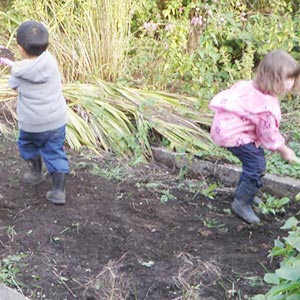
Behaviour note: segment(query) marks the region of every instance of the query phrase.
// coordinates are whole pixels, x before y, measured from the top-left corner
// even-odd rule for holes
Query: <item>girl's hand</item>
[[[281,154],[282,158],[286,161],[290,163],[295,163],[297,159],[294,151],[285,145],[283,147],[279,149],[279,151]]]
[[[0,58],[0,63],[1,65],[5,65],[11,67],[13,66],[14,63],[15,62],[7,58],[1,57]]]
[[[294,161],[295,164],[300,165],[300,158],[298,157],[296,157]],[[300,195],[299,196],[300,198]]]

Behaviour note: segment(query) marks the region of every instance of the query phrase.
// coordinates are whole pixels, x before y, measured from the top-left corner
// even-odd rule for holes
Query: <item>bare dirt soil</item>
[[[132,165],[113,156],[97,157],[90,154],[78,154],[68,151],[72,171],[67,177],[67,203],[63,206],[56,206],[46,201],[45,196],[51,185],[51,179],[38,186],[30,186],[21,180],[27,166],[18,155],[15,141],[1,138],[1,159],[0,240],[1,278],[7,275],[5,282],[22,292],[33,300],[99,300],[176,300],[201,300],[247,299],[267,289],[261,279],[267,270],[271,271],[278,267],[278,262],[267,257],[275,238],[287,235],[280,228],[289,215],[295,214],[297,207],[289,206],[285,215],[262,217],[263,223],[258,226],[248,226],[230,212],[230,205],[233,195],[233,189],[219,187],[214,198],[207,188],[213,183],[213,179],[184,175],[152,162],[146,164]]]

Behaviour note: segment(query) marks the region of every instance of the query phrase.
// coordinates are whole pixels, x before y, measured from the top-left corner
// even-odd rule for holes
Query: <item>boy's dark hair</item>
[[[29,55],[34,56],[38,56],[46,50],[48,46],[49,40],[49,34],[45,26],[41,23],[34,21],[27,21],[23,23],[18,27],[16,38],[17,42]]]

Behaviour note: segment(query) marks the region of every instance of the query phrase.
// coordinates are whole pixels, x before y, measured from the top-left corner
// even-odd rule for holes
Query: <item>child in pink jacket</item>
[[[298,83],[300,68],[297,62],[287,53],[283,51],[278,50],[268,53],[260,63],[255,78],[251,81],[241,81],[236,83],[232,87],[217,94],[211,101],[209,106],[215,113],[211,129],[211,137],[217,145],[227,148],[231,152],[242,162],[242,172],[236,189],[234,201],[232,203],[232,208],[233,212],[245,221],[249,223],[258,223],[261,221],[254,212],[251,206],[257,193],[262,184],[261,179],[265,172],[266,166],[264,151],[262,147],[275,152],[279,152],[286,161],[293,163],[296,158],[294,151],[286,146],[284,138],[281,134],[279,128],[281,117],[281,111],[279,102],[277,96],[282,95],[290,91],[296,87]]]

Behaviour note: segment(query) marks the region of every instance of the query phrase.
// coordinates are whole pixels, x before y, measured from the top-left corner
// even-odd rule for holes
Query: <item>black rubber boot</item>
[[[258,187],[256,186],[256,182],[250,179],[241,182],[237,188],[235,198],[231,205],[234,213],[246,222],[251,224],[260,222],[260,220],[256,215],[253,210],[251,205],[252,205],[254,198],[256,195],[258,191]]]
[[[262,203],[263,203],[263,201],[260,197],[256,196],[255,196],[253,200],[253,205],[254,203],[257,207],[258,206]]]
[[[54,173],[51,175],[52,179],[52,190],[48,192],[46,196],[47,200],[55,204],[64,204],[65,202],[65,174],[63,173]]]
[[[256,196],[253,198],[253,204],[257,206],[259,206],[262,202],[263,204],[263,201],[260,197]],[[239,186],[241,183],[241,179],[242,181],[241,176],[240,178],[237,185],[237,190]],[[265,174],[261,175],[261,177],[265,176],[263,175]]]
[[[42,173],[42,161],[41,156],[39,156],[28,160],[29,168],[30,166],[30,171],[25,173],[23,177],[23,180],[27,183],[29,183],[35,185],[39,184],[45,181],[46,180],[46,176]]]

